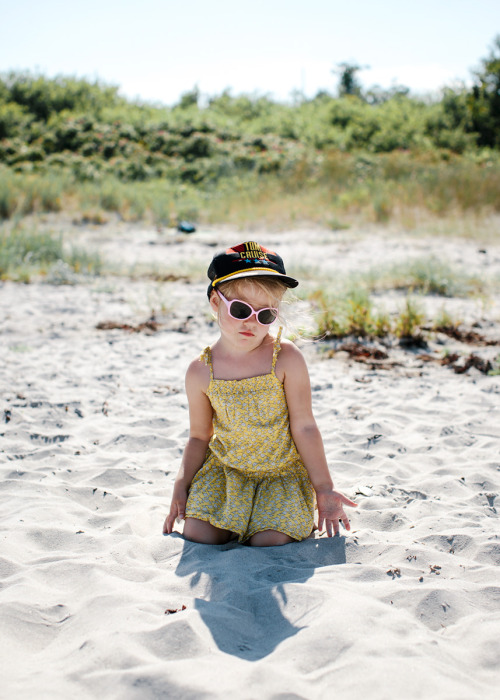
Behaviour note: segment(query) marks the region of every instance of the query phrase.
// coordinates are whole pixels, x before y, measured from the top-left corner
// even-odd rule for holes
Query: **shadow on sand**
[[[263,548],[245,546],[235,543],[219,546],[194,544],[185,540],[176,572],[178,576],[189,577],[189,583],[195,597],[195,605],[221,651],[248,660],[258,660],[268,655],[283,641],[304,628],[299,624],[305,608],[309,611],[310,607],[304,600],[305,591],[285,584],[303,583],[308,580],[317,568],[346,563],[345,538],[337,536],[329,539],[311,539],[279,547]],[[196,597],[196,588],[202,589],[204,598]],[[297,601],[297,605],[292,604],[290,593]],[[311,599],[312,608],[316,607]],[[295,622],[291,619],[295,613]]]

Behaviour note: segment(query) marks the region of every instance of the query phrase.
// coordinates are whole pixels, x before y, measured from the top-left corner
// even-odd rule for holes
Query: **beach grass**
[[[395,320],[393,328],[396,336],[400,341],[409,343],[420,340],[422,337],[421,328],[425,320],[425,314],[422,306],[419,300],[409,295],[406,299],[403,307]]]
[[[360,339],[377,339],[394,337],[404,344],[421,341],[425,334],[440,332],[450,336],[460,337],[464,321],[462,317],[449,311],[444,303],[437,311],[427,314],[425,301],[434,296],[427,293],[408,292],[391,312],[387,311],[377,298],[373,299],[368,290],[353,286],[345,291],[333,290],[322,285],[311,291],[302,294],[300,298],[309,301],[313,323],[313,328],[310,334],[319,339],[324,340],[344,338],[350,336]]]
[[[491,240],[497,237],[500,208],[500,161],[494,153],[483,163],[478,156],[457,156],[444,160],[436,155],[394,152],[387,154],[344,153],[332,150],[292,160],[277,171],[233,170],[226,176],[223,171],[215,178],[194,182],[173,177],[151,178],[141,181],[126,181],[110,172],[99,173],[93,178],[80,180],[70,168],[50,166],[40,170],[19,170],[3,167],[0,171],[0,218],[4,220],[34,214],[63,211],[85,220],[106,221],[107,213],[115,213],[125,221],[143,221],[159,227],[175,226],[179,220],[188,220],[202,224],[230,224],[241,230],[265,226],[277,230],[283,230],[305,224],[318,226],[334,231],[342,231],[362,225],[382,225],[412,231],[445,234]]]
[[[4,280],[8,279],[26,283],[39,278],[47,278],[55,283],[68,283],[73,280],[72,274],[99,275],[103,268],[103,263],[99,255],[74,246],[68,249],[64,246],[62,235],[49,232],[42,232],[19,224],[8,230],[0,231],[0,279]]]
[[[385,310],[375,309],[368,293],[360,288],[353,288],[345,293],[337,294],[318,289],[309,295],[316,324],[315,335],[321,339],[338,338],[352,335],[358,337],[385,337],[395,330],[396,326],[395,322]]]
[[[433,255],[400,261],[396,264],[373,268],[360,275],[359,282],[372,292],[379,292],[387,290],[396,290],[449,297],[467,297],[487,293],[491,285],[495,285],[494,278],[490,281],[484,277],[469,274],[463,270],[454,267],[444,260]]]

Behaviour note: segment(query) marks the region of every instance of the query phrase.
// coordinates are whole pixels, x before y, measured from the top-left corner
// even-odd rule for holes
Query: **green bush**
[[[366,291],[357,286],[345,294],[337,295],[329,294],[322,289],[317,290],[310,295],[317,321],[317,333],[322,339],[335,338],[340,338],[351,335],[358,337],[385,336],[391,332],[392,326],[389,316],[385,313],[374,311],[372,303]]]
[[[12,182],[12,176],[0,170],[0,220],[4,219],[8,219],[12,217],[16,210],[18,202],[18,197]]]
[[[54,277],[60,277],[60,273],[66,265],[75,273],[100,274],[102,267],[102,262],[99,256],[77,248],[72,248],[68,254],[64,251],[62,236],[51,233],[44,233],[18,226],[7,232],[0,232],[0,279],[8,278],[28,282],[33,276],[46,275],[54,269]]]
[[[498,38],[489,57],[482,62],[473,88],[445,89],[440,97],[424,100],[413,97],[403,88],[346,91],[338,99],[324,92],[309,101],[297,94],[292,104],[281,104],[265,96],[232,95],[228,90],[202,104],[197,87],[185,94],[173,109],[131,102],[119,97],[116,87],[65,77],[50,79],[24,72],[0,75],[0,163],[9,173],[0,180],[0,218],[40,211],[56,211],[71,201],[78,207],[87,184],[115,181],[92,206],[134,217],[144,215],[167,220],[141,198],[123,197],[110,191],[121,183],[151,184],[153,190],[158,180],[176,188],[196,187],[200,201],[214,193],[228,202],[219,211],[234,210],[238,196],[251,217],[249,198],[259,196],[262,203],[272,195],[286,202],[293,222],[305,215],[320,223],[343,220],[345,215],[383,224],[418,209],[437,217],[466,212],[482,215],[500,210],[500,166],[498,128],[500,109],[495,91],[498,84]],[[311,192],[306,214],[299,213],[289,196],[305,201]],[[48,183],[51,178],[62,178],[62,184]],[[235,194],[229,195],[229,181]]]
[[[45,121],[53,114],[67,110],[78,112],[85,112],[98,113],[104,106],[117,105],[125,101],[118,97],[118,88],[113,86],[107,86],[97,83],[90,83],[86,80],[63,77],[58,77],[54,79],[47,79],[41,76],[33,75],[27,72],[23,73],[10,72],[0,78],[0,94],[7,94],[12,102],[22,106],[37,119]]]
[[[26,127],[30,120],[25,107],[14,102],[9,102],[2,104],[0,101],[0,139],[11,138],[17,136],[23,130],[23,126]]]
[[[63,258],[62,238],[49,234],[39,233],[17,227],[8,233],[0,233],[0,277],[4,278],[11,273],[24,267],[40,267]]]
[[[422,336],[421,331],[421,327],[425,319],[425,316],[420,304],[415,300],[408,296],[404,306],[399,315],[396,322],[395,329],[396,336],[402,341],[408,342],[420,340]]]

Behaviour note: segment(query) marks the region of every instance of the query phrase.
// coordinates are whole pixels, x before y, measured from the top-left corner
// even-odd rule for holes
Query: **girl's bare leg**
[[[249,544],[253,546],[260,546],[264,547],[269,546],[277,546],[287,544],[295,541],[294,539],[287,535],[278,531],[270,530],[265,530],[254,534],[250,539],[249,537]]]
[[[183,535],[184,534],[185,539],[195,542],[206,544],[224,544],[228,542],[231,536],[231,531],[221,529],[214,526],[208,522],[189,517],[185,519]]]

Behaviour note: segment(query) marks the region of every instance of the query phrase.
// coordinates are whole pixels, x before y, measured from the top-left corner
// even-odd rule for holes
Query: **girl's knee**
[[[197,543],[206,544],[224,544],[228,542],[231,536],[231,532],[214,526],[209,522],[200,520],[196,518],[188,518],[185,519],[183,534],[186,539]]]
[[[248,539],[251,546],[260,546],[264,547],[271,546],[279,546],[296,541],[294,539],[284,533],[273,530],[265,530],[254,534],[254,535]]]

